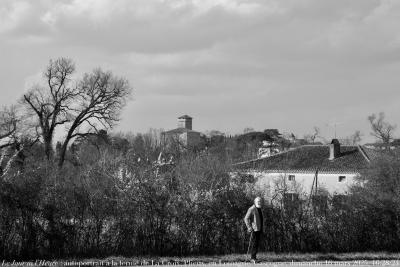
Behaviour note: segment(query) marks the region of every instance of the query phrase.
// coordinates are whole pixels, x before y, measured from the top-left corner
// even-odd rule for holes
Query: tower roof
[[[180,119],[191,119],[193,118],[187,115],[183,115],[177,118]]]

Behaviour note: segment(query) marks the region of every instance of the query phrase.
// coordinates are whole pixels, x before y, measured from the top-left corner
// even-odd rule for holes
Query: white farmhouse
[[[360,146],[341,146],[337,139],[333,139],[330,145],[305,145],[267,157],[239,163],[234,165],[238,172],[254,175],[256,182],[256,186],[264,192],[266,198],[271,198],[279,190],[285,189],[285,194],[291,197],[298,198],[298,194],[301,193],[308,195],[315,193],[319,190],[332,195],[342,195],[347,193],[350,185],[355,184],[355,179],[360,173],[365,168],[378,156],[376,151]]]

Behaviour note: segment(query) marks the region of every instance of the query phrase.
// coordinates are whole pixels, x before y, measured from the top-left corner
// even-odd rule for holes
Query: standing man
[[[257,255],[259,245],[261,241],[263,230],[263,216],[261,208],[262,206],[262,201],[260,197],[256,197],[254,200],[254,204],[248,210],[244,219],[247,228],[249,233],[251,234],[250,239],[249,248],[251,248],[251,260],[254,264],[256,261],[256,253]]]

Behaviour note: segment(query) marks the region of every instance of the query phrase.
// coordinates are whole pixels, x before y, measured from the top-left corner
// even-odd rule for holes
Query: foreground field
[[[266,253],[258,253],[259,264],[264,264],[271,263],[283,265],[284,264],[291,264],[300,263],[303,265],[313,265],[317,262],[327,264],[335,262],[339,262],[345,265],[351,262],[353,264],[360,264],[365,263],[379,265],[387,263],[400,263],[400,253],[375,252],[365,253],[278,253],[280,254],[270,252]],[[174,257],[158,257],[152,256],[132,258],[116,257],[109,257],[104,260],[124,261],[128,261],[140,263],[155,264],[199,264],[203,263],[214,264],[218,263],[227,264],[249,264],[249,256],[244,254],[230,254],[228,255],[202,256]]]
[[[207,267],[211,266],[216,267],[256,267],[260,266],[289,267],[294,267],[313,266],[317,267],[322,266],[359,266],[363,267],[376,266],[400,266],[400,261],[363,261],[365,260],[357,261],[328,261],[298,262],[260,262],[255,264],[248,262],[230,262],[226,263],[212,262],[207,263],[195,262],[180,263],[172,262],[155,263],[153,262],[141,262],[141,263],[129,261],[116,261],[112,260],[110,261],[47,261],[27,262],[2,262],[1,266],[44,266],[55,266],[53,267],[70,266],[78,267],[85,266],[108,266],[112,267],[125,266],[180,266],[185,267],[190,266]]]
[[[327,261],[323,262],[278,262],[276,263],[272,262],[252,264],[250,263],[241,263],[209,264],[201,264],[196,266],[210,266],[229,267],[227,266],[236,267],[240,267],[261,266],[292,267],[296,267],[313,266],[317,267],[322,266],[358,266],[362,267],[377,266],[399,266],[400,262],[394,261],[367,261],[345,262],[340,262]],[[188,264],[186,265],[173,265],[176,266],[192,266]]]
[[[88,266],[108,266],[112,267],[123,266],[226,266],[237,267],[268,266],[284,267],[289,266],[295,267],[306,266],[400,266],[400,253],[390,253],[383,252],[379,253],[360,253],[326,254],[318,253],[302,254],[284,253],[280,254],[270,253],[258,253],[259,262],[255,264],[250,263],[248,255],[240,254],[209,256],[175,257],[159,257],[155,256],[137,257],[125,258],[127,257],[113,257],[90,259],[75,259],[53,260],[35,260],[27,262],[7,261],[0,261],[0,266],[75,266],[79,267]]]

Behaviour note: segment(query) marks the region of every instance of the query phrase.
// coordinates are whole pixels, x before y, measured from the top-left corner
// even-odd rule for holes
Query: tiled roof
[[[332,160],[329,160],[329,146],[325,145],[306,145],[265,158],[234,164],[234,168],[241,169],[254,170],[272,172],[314,172],[318,169],[319,172],[332,173],[358,173],[363,169],[367,167],[370,161],[374,159],[378,156],[375,151],[358,146],[341,146],[340,149],[341,153],[338,157]]]
[[[187,132],[198,132],[196,131],[195,131],[182,127],[174,129],[167,131],[163,132],[163,134],[181,134]]]
[[[370,161],[374,161],[378,159],[379,158],[385,157],[385,153],[384,155],[383,151],[378,151],[380,150],[368,148],[364,146],[360,146],[361,151],[364,152]]]
[[[183,115],[177,118],[180,119],[191,119],[193,118],[187,115]]]

